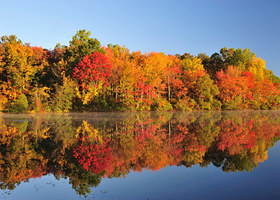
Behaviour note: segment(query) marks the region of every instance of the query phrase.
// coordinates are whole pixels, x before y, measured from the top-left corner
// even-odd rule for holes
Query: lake
[[[37,114],[0,114],[0,121],[0,188],[0,199],[30,200],[35,199],[123,199],[127,200],[202,199],[280,199],[280,142],[280,111],[225,111],[221,112],[167,112],[101,113]]]

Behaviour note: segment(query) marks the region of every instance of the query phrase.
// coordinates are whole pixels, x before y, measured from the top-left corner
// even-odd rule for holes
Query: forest
[[[271,109],[275,110],[280,108],[280,79],[267,69],[265,61],[249,49],[222,48],[219,52],[209,56],[203,53],[196,56],[186,53],[182,55],[166,55],[162,53],[150,52],[152,53],[131,52],[125,47],[110,44],[103,47],[96,38],[92,38],[90,32],[85,30],[79,30],[72,38],[68,46],[57,44],[52,51],[23,42],[14,35],[0,37],[0,112],[9,112],[14,113],[89,111],[147,111],[152,110],[159,111],[178,110],[182,111],[199,110],[210,110]]]

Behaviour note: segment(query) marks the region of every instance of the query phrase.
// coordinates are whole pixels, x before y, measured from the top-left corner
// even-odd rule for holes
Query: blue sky
[[[248,48],[267,61],[267,68],[273,71],[276,75],[280,76],[279,54],[278,50],[280,46],[280,0],[194,0],[190,1],[176,0],[141,0],[136,1],[128,0],[106,0],[102,1],[88,0],[73,1],[69,0],[49,0],[45,1],[33,0],[0,0],[1,9],[0,14],[0,36],[14,34],[24,42],[50,49],[54,48],[55,44],[60,43],[66,45],[79,28],[91,31],[93,37],[98,39],[104,46],[110,43],[123,45],[132,50],[140,50],[144,52],[154,51],[169,54],[182,54],[186,52],[195,55],[202,53],[209,55],[219,51],[223,47]]]

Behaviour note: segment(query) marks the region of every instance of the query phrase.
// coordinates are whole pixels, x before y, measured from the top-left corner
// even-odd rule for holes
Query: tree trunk
[[[170,80],[168,75],[168,100],[170,103],[171,96],[170,92],[171,93],[170,89],[171,91],[170,84]]]

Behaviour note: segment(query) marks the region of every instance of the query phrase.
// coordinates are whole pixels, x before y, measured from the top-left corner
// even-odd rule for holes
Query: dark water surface
[[[280,111],[233,111],[231,112],[180,112],[106,113],[80,114],[62,114],[20,115],[4,114],[0,115],[0,199],[32,200],[36,199],[124,199],[128,200],[199,199],[280,199],[280,142]]]

